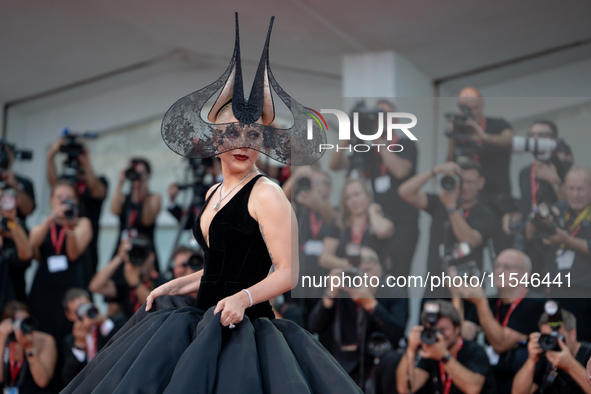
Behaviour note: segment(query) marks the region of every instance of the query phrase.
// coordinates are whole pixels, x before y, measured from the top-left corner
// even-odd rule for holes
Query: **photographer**
[[[16,206],[17,194],[13,189],[5,189],[0,192],[0,287],[0,311],[8,301],[17,300],[23,302],[26,300],[25,270],[30,266],[30,262],[32,258],[32,250],[29,244],[28,237],[17,216],[17,208]]]
[[[75,160],[75,163],[70,163],[76,172],[74,176],[58,176],[54,160],[56,155],[60,152],[66,153],[69,157],[72,153],[68,151],[69,144],[62,138],[55,142],[49,150],[47,158],[47,178],[51,188],[53,188],[59,179],[66,178],[73,182],[79,197],[79,213],[80,217],[85,217],[89,219],[92,226],[93,236],[88,249],[89,259],[86,269],[87,283],[96,271],[98,262],[98,247],[99,223],[103,203],[107,195],[108,183],[105,177],[96,175],[90,161],[89,155],[87,149],[80,144],[75,144],[73,148],[75,156],[69,160]]]
[[[482,272],[483,249],[494,228],[494,217],[490,209],[479,201],[478,196],[479,191],[484,187],[485,181],[478,164],[473,162],[466,162],[459,165],[451,161],[437,166],[431,170],[414,176],[400,186],[399,193],[404,200],[418,209],[424,210],[432,216],[427,271],[433,274],[444,272],[443,262],[440,249],[446,250],[461,242],[467,242],[472,250],[471,255]],[[439,174],[447,175],[442,179],[443,187],[439,195],[432,194],[421,191],[422,186]],[[447,296],[447,292],[441,292],[442,296]]]
[[[313,333],[322,333],[332,325],[334,342],[334,356],[352,378],[363,388],[366,380],[370,374],[375,360],[388,350],[380,346],[372,346],[372,343],[383,343],[389,341],[390,347],[395,348],[403,336],[409,313],[407,298],[381,298],[388,291],[381,287],[348,287],[342,285],[331,290],[327,289],[323,298],[317,304],[309,317],[309,330]],[[379,277],[383,280],[383,272],[377,254],[369,248],[362,246],[359,269],[348,270],[349,275],[363,275]],[[335,269],[329,274],[341,277],[343,273],[343,269]],[[398,297],[405,297],[402,292]]]
[[[90,296],[86,290],[79,288],[70,288],[64,296],[63,303],[65,316],[73,323],[72,332],[65,339],[64,359],[61,369],[61,377],[63,385],[67,385],[106,344],[125,323],[125,319],[112,319],[104,317],[92,303]]]
[[[119,236],[115,250],[114,255],[118,252],[121,238],[126,237],[129,230],[134,230],[139,234],[148,238],[154,248],[154,234],[156,218],[160,211],[162,200],[160,194],[149,192],[148,182],[151,172],[151,168],[149,163],[146,159],[140,158],[135,158],[130,161],[129,167],[121,170],[118,181],[111,203],[111,212],[119,217]],[[131,192],[125,196],[122,192],[122,187],[126,180],[129,180],[131,184]],[[158,262],[156,258],[155,265],[155,269],[159,271]],[[155,249],[152,249],[156,255]]]
[[[529,290],[522,278],[529,278],[531,274],[531,261],[523,252],[513,249],[506,249],[498,256],[494,266],[494,283],[499,293],[498,298],[487,299],[481,286],[457,288],[463,299],[473,304],[476,309],[476,316],[468,312],[463,326],[479,325],[483,332],[488,343],[487,352],[500,393],[510,390],[513,377],[526,359],[526,350],[524,346],[528,335],[537,329],[535,322],[543,311],[544,299]],[[519,283],[515,284],[510,278],[517,278]]]
[[[92,238],[92,227],[90,221],[86,218],[79,218],[77,212],[77,194],[72,184],[64,180],[60,180],[53,186],[50,202],[52,212],[43,222],[32,228],[29,239],[30,245],[35,251],[39,266],[36,272],[29,295],[29,303],[32,313],[38,321],[39,329],[52,335],[59,341],[71,331],[71,324],[63,315],[62,300],[63,295],[68,288],[75,287],[81,287],[85,285],[84,271],[80,261]]]
[[[512,392],[516,394],[537,392],[552,393],[591,393],[591,388],[586,381],[585,365],[591,358],[591,343],[579,342],[577,338],[576,317],[565,309],[560,309],[561,322],[551,322],[547,312],[542,315],[539,322],[540,332],[530,333],[528,347],[528,359],[514,378]],[[558,331],[550,325],[559,326]],[[554,340],[548,341],[551,337]]]
[[[124,313],[128,319],[132,316],[146,300],[151,291],[166,282],[155,269],[155,255],[150,241],[146,236],[130,234],[130,236],[121,240],[117,255],[109,262],[107,266],[95,274],[89,285],[89,290],[94,293],[98,293],[110,299],[117,299],[121,305]],[[122,266],[125,282],[121,283],[113,279],[116,273]]]
[[[340,212],[335,225],[329,233],[324,237],[322,251],[318,260],[320,266],[326,269],[340,268],[344,269],[352,267],[352,260],[358,260],[360,246],[366,246],[375,251],[384,265],[389,265],[388,243],[394,231],[394,224],[383,215],[382,206],[372,201],[371,195],[367,189],[363,180],[359,179],[348,179],[344,185],[341,193]]]
[[[186,177],[184,184],[180,184],[176,182],[171,183],[168,187],[169,204],[167,210],[180,222],[185,221],[185,230],[191,230],[204,202],[207,190],[215,183],[223,181],[220,162],[218,158],[207,158],[205,159],[188,159],[185,173]],[[192,199],[187,206],[183,207],[176,202],[177,195],[183,190],[187,190],[191,192]]]
[[[549,227],[555,232],[542,234],[543,242],[546,246],[544,254],[546,269],[553,281],[558,273],[562,276],[563,285],[559,287],[554,286],[551,290],[552,297],[564,297],[562,305],[577,317],[579,338],[586,341],[591,341],[591,333],[588,328],[591,324],[591,303],[588,298],[591,285],[591,169],[574,165],[567,174],[565,182],[567,197],[567,201],[559,202],[554,205],[551,215],[546,220],[550,222]],[[566,278],[566,274],[570,274],[570,284]],[[540,232],[536,227],[536,233]]]
[[[389,274],[400,275],[408,274],[418,238],[418,212],[412,205],[401,199],[397,191],[401,184],[416,174],[416,169],[418,154],[416,142],[409,139],[403,134],[394,134],[390,142],[383,134],[380,138],[374,141],[375,144],[383,144],[379,150],[375,150],[365,153],[353,153],[349,156],[345,155],[346,147],[355,142],[347,140],[339,141],[339,148],[333,154],[329,165],[331,170],[357,170],[361,178],[366,178],[371,181],[375,202],[383,208],[385,216],[392,221],[399,230],[393,236],[392,242],[389,243],[389,253],[393,258],[392,265],[386,265],[385,269]],[[377,117],[381,115],[385,126],[385,114],[397,111],[393,104],[386,100],[378,100],[375,112],[359,111],[359,116],[366,114],[370,117],[369,121],[359,120],[359,129],[366,128],[371,130],[359,130],[366,133],[377,130]],[[385,147],[392,144],[400,145],[403,149],[399,152],[391,152]]]
[[[483,190],[488,193],[494,193],[511,194],[509,173],[512,141],[514,133],[510,126],[504,119],[484,117],[484,100],[481,93],[475,87],[464,87],[458,95],[458,105],[463,109],[465,118],[464,126],[471,128],[472,132],[469,138],[471,145],[475,147],[475,153],[468,158],[481,164],[483,177],[487,180]],[[458,142],[453,138],[449,138],[448,160],[452,161],[458,156],[456,146]]]
[[[396,372],[397,389],[399,393],[415,392],[421,389],[425,392],[434,393],[495,393],[491,369],[485,352],[477,343],[463,339],[461,335],[461,323],[457,310],[447,301],[439,300],[426,304],[421,316],[422,326],[414,326],[409,335],[407,349],[398,366]],[[417,363],[417,356],[421,357]]]
[[[26,305],[17,301],[12,301],[5,306],[0,324],[0,388],[4,388],[6,393],[49,393],[53,392],[51,383],[57,362],[57,353],[55,340],[52,336],[40,331],[36,330],[34,321]]]
[[[22,159],[27,160],[32,159],[29,152],[16,152],[14,146],[0,138],[0,188],[11,188],[18,192],[17,199],[17,216],[28,233],[25,223],[25,218],[35,210],[35,200],[33,184],[28,178],[16,174],[11,170],[15,159],[15,153],[19,153]]]

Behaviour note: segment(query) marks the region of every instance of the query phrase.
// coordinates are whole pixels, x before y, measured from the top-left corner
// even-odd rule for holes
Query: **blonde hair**
[[[359,184],[366,195],[368,199],[368,207],[373,201],[373,196],[372,194],[366,185],[363,179],[355,178],[357,179],[347,179],[341,191],[340,203],[340,207],[339,214],[337,218],[337,226],[342,229],[350,228],[351,224],[350,219],[350,214],[346,205],[346,190],[350,185],[355,183]]]

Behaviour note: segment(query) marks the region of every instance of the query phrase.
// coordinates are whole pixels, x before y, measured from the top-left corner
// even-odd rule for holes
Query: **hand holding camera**
[[[9,232],[14,227],[9,224],[11,223],[15,223],[17,219],[17,192],[13,189],[4,189],[0,197],[0,211],[2,217],[0,221],[0,230]]]

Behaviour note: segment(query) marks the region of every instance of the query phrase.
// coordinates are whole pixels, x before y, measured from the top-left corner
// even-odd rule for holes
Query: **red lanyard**
[[[66,230],[64,226],[60,230],[59,237],[58,239],[57,231],[57,227],[55,223],[52,223],[50,229],[51,241],[56,253],[56,255],[60,255],[62,250],[63,245],[65,240]]]
[[[463,215],[464,220],[468,220],[466,219],[469,217],[471,210],[469,209],[465,211],[464,211],[462,215]]]
[[[128,229],[133,229],[137,218],[138,213],[138,209],[137,208],[133,208],[135,209],[132,209],[129,215],[128,222]]]
[[[15,342],[11,341],[10,344],[10,358],[9,362],[10,364],[11,386],[14,386],[16,382],[16,378],[17,378],[22,366],[23,362],[23,360],[17,362],[15,358],[16,358],[15,351]]]
[[[322,218],[318,219],[316,218],[316,214],[312,211],[310,211],[309,214],[310,230],[312,235],[314,239],[317,239],[320,231],[323,224],[323,222]]]
[[[532,164],[530,170],[530,178],[531,198],[532,208],[538,207],[537,206],[537,193],[539,189],[539,184],[536,179],[535,166],[536,165]]]
[[[367,227],[367,218],[366,218],[361,229],[361,231],[356,234],[355,233],[353,227],[351,225],[350,232],[351,243],[360,245]]]
[[[79,182],[75,185],[79,196],[83,196],[82,195],[86,189],[87,188],[87,184],[84,182]]]
[[[444,387],[443,394],[449,394],[451,388],[452,382],[452,377],[447,375],[445,371],[445,369],[443,364],[440,360],[439,364],[440,374],[442,384]],[[460,337],[458,340],[458,347],[456,355],[457,353],[458,355],[463,345],[463,338]]]
[[[514,301],[509,308],[505,317],[502,323],[502,327],[506,327],[508,323],[510,317],[513,312],[525,296],[526,290],[523,290],[519,298]],[[500,322],[500,309],[502,301],[501,299],[498,299],[496,308],[496,312],[495,316],[496,320]]]
[[[97,353],[97,344],[98,330],[96,326],[92,326],[91,328],[92,342],[90,347],[87,341],[86,345],[87,357],[87,361],[89,361],[93,359]]]

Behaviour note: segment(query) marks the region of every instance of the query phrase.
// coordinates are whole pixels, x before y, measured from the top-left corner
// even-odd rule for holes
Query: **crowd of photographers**
[[[526,138],[514,136],[509,122],[484,116],[484,100],[476,88],[464,88],[458,96],[459,113],[448,115],[449,160],[419,173],[417,145],[403,134],[379,139],[375,143],[403,147],[395,152],[385,149],[358,154],[346,149],[357,141],[339,141],[339,148],[330,157],[329,168],[347,175],[337,208],[330,203],[333,173],[318,167],[277,167],[261,160],[258,168],[279,181],[292,203],[299,223],[300,272],[316,278],[337,277],[349,280],[336,287],[315,286],[305,289],[307,298],[292,298],[289,292],[275,300],[276,316],[294,320],[314,333],[366,393],[417,392],[591,392],[585,381],[584,367],[591,356],[591,303],[586,292],[591,286],[591,169],[575,165],[573,155],[552,121],[539,119],[532,124]],[[32,182],[12,171],[13,160],[31,157],[4,141],[0,143],[0,241],[0,310],[0,386],[20,388],[20,392],[55,392],[68,383],[144,303],[150,291],[172,277],[188,275],[203,269],[203,256],[193,247],[178,246],[167,264],[158,261],[154,241],[156,218],[162,207],[162,196],[149,189],[151,166],[147,158],[134,158],[121,170],[113,191],[105,177],[94,172],[87,149],[68,131],[50,148],[46,163],[51,212],[42,222],[29,230],[24,219],[36,208]],[[451,285],[424,292],[419,323],[405,334],[410,314],[409,289],[351,285],[358,276],[379,277],[409,275],[419,236],[419,212],[425,211],[431,218],[426,266],[430,274],[482,276],[487,253],[492,261],[493,289]],[[222,179],[218,160],[189,161],[192,182],[169,185],[167,210],[179,221],[179,231],[192,229],[208,187]],[[99,257],[109,252],[98,250],[99,220],[107,194],[112,193],[110,212],[119,217],[119,235],[109,262],[98,270]],[[393,104],[381,99],[374,110],[358,107],[360,129],[373,130],[383,113],[396,111]],[[509,177],[512,152],[531,151],[534,160],[519,172],[520,193],[511,192]],[[24,275],[34,258],[39,263],[27,295]],[[424,192],[424,186],[435,178],[440,186],[438,193]],[[103,314],[93,302],[93,294],[102,296],[106,305]],[[189,190],[189,204],[177,203],[178,194]],[[55,165],[58,154],[66,157],[61,170]],[[197,295],[186,295],[189,302]]]

